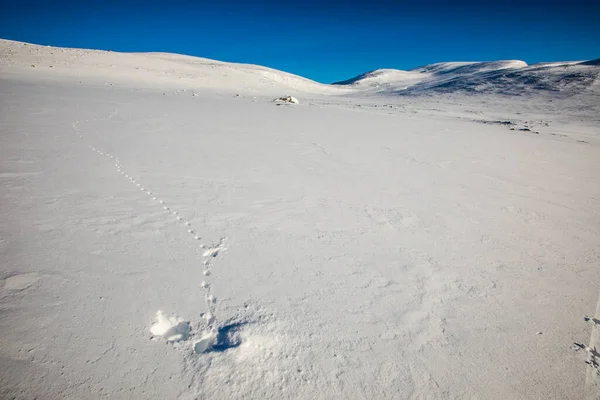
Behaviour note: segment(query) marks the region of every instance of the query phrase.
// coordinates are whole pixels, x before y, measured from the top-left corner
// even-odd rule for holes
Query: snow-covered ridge
[[[419,67],[412,70],[413,72],[439,74],[447,74],[451,73],[456,74],[467,74],[480,72],[491,71],[513,68],[523,68],[529,66],[526,62],[519,60],[499,60],[501,61],[479,62],[446,62],[431,64],[423,67]]]
[[[211,89],[248,94],[256,93],[281,96],[297,93],[330,94],[361,94],[422,95],[457,92],[520,95],[537,92],[565,95],[573,95],[584,91],[596,93],[599,89],[600,64],[598,60],[544,63],[530,65],[520,60],[505,60],[485,62],[444,62],[427,65],[410,70],[378,69],[331,85],[323,84],[289,73],[257,65],[223,62],[204,58],[168,53],[122,53],[107,51],[52,47],[36,45],[0,39],[0,72],[4,74],[13,73],[42,76],[94,78],[103,82],[122,82],[144,87],[160,87],[200,89]]]
[[[415,68],[411,70],[383,69],[379,69],[362,74],[348,80],[334,83],[334,85],[375,86],[379,86],[401,82],[411,82],[415,83],[423,81],[427,79],[438,78],[445,75],[464,75],[476,73],[528,67],[526,62],[518,60],[502,60],[504,61],[480,62],[441,62]]]
[[[201,88],[209,88],[247,93],[255,92],[285,94],[289,91],[324,94],[348,92],[348,89],[323,84],[289,73],[257,65],[223,62],[204,58],[168,53],[123,53],[108,51],[44,46],[0,39],[0,73],[21,73],[42,75],[92,77],[111,81],[144,84],[154,87]]]
[[[597,90],[600,71],[597,60],[572,62],[542,63],[531,65],[519,60],[503,60],[488,62],[445,62],[428,65],[409,70],[381,69],[365,73],[348,80],[335,83],[335,85],[354,88],[358,90],[388,94],[408,94],[412,95],[421,94],[457,92],[476,93],[489,93],[519,95],[535,92],[553,92],[571,95],[587,90]]]

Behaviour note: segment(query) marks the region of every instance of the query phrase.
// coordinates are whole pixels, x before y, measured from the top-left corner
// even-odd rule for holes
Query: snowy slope
[[[511,60],[506,61],[458,63],[437,63],[407,71],[397,70],[376,70],[346,81],[336,83],[336,85],[380,93],[402,95],[407,94],[414,95],[448,93],[474,93],[511,95],[525,95],[533,93],[553,93],[557,95],[574,95],[591,89],[595,93],[600,93],[598,89],[600,69],[594,61],[586,62],[543,63],[529,66],[522,61]]]
[[[33,399],[464,399],[577,399],[595,395],[597,370],[585,364],[592,356],[585,346],[596,343],[600,335],[585,315],[599,318],[600,158],[599,104],[592,95],[551,100],[532,91],[529,96],[510,98],[495,95],[369,96],[371,89],[333,88],[269,69],[166,54],[129,54],[46,48],[3,41],[0,96],[0,398]],[[490,73],[490,67],[449,63],[429,68],[428,74],[472,76]],[[278,107],[272,95],[286,95],[297,90],[300,104]]]
[[[106,51],[50,47],[5,40],[0,39],[0,73],[30,76],[42,76],[54,80],[76,76],[88,83],[138,85],[167,88],[208,89],[224,90],[246,94],[255,92],[280,94],[285,91],[316,93],[343,93],[348,91],[343,89],[321,84],[299,76],[256,65],[223,62],[207,59],[182,55],[161,53],[119,53]]]
[[[334,83],[334,85],[352,85],[356,87],[383,86],[402,85],[406,83],[414,84],[428,80],[434,80],[447,74],[453,76],[463,76],[481,72],[496,71],[511,68],[521,68],[528,65],[521,61],[497,61],[495,62],[445,62],[432,64],[407,71],[392,69],[381,69],[366,73],[346,81]]]
[[[74,76],[89,83],[151,86],[169,89],[201,89],[233,92],[247,95],[258,93],[271,95],[305,93],[339,95],[355,93],[377,93],[387,95],[424,95],[446,93],[478,93],[514,95],[543,92],[559,95],[572,95],[591,89],[593,93],[598,93],[600,69],[597,61],[579,62],[545,63],[528,66],[522,61],[514,60],[487,62],[446,62],[433,64],[407,71],[391,69],[380,69],[331,85],[321,84],[296,75],[256,65],[229,63],[197,57],[162,53],[120,53],[94,50],[57,48],[4,40],[0,39],[0,74],[13,74],[57,80]]]

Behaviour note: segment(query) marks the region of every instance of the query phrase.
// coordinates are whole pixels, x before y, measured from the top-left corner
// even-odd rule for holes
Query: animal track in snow
[[[578,343],[574,343],[577,349],[582,349],[587,352],[588,358],[585,362],[587,364],[591,367],[595,369],[600,376],[600,352],[594,347],[590,347],[583,344]]]
[[[193,349],[196,354],[208,351],[223,351],[227,348],[238,347],[232,344],[239,343],[239,339],[233,340],[232,336],[238,329],[225,329],[226,327],[217,328],[218,324],[215,311],[217,300],[212,291],[212,286],[209,281],[205,280],[199,284],[204,290],[205,301],[207,312],[200,315],[208,326],[208,332],[197,334],[193,332],[189,321],[182,320],[175,316],[167,317],[161,310],[156,313],[155,323],[150,327],[150,331],[154,337],[159,336],[170,342],[186,341],[192,337],[201,336],[201,339],[193,342]],[[118,157],[107,152],[103,152],[89,143],[88,148],[95,153],[113,162],[116,171],[142,192],[146,194],[179,223],[183,225],[196,242],[202,239],[192,227],[192,223],[188,221],[177,211],[173,209],[135,178],[124,170]],[[202,273],[205,278],[211,276],[211,260],[216,258],[221,252],[226,250],[226,236],[217,243],[209,246],[199,244],[203,250],[203,269]],[[80,129],[81,122],[77,121],[72,124],[75,131],[81,139],[85,138]],[[108,119],[113,118],[114,112]]]
[[[195,353],[198,354],[204,353],[209,351],[222,352],[240,346],[241,342],[240,330],[246,323],[233,323],[214,330],[206,334],[199,340],[194,342],[193,347]]]
[[[203,255],[205,257],[209,257],[213,258],[218,256],[220,252],[224,251],[228,248],[224,245],[228,237],[225,237],[220,239],[219,243],[206,248],[206,250]]]

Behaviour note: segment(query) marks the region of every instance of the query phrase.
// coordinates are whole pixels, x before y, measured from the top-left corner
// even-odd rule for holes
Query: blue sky
[[[347,79],[364,72],[380,68],[408,69],[439,61],[479,61],[503,59],[519,59],[529,62],[593,59],[600,57],[600,1],[508,0],[504,1],[378,0],[365,1],[315,0],[265,0],[261,1],[223,0],[122,1],[108,0],[101,2],[75,1],[3,0],[0,7],[0,37],[46,45],[89,48],[119,51],[159,51],[180,53],[228,61],[260,64],[290,72],[326,83]]]

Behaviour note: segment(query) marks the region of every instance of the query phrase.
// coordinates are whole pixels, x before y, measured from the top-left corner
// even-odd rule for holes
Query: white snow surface
[[[525,62],[515,60],[488,62],[447,62],[433,64],[407,71],[391,69],[382,69],[369,72],[348,80],[336,83],[336,86],[350,88],[368,93],[380,93],[386,95],[415,95],[449,93],[523,95],[532,93],[568,96],[591,90],[596,95],[600,74],[597,61],[581,62],[541,63],[528,66]]]
[[[325,85],[272,69],[162,53],[131,54],[48,47],[1,40],[0,55],[0,398],[55,399],[437,399],[596,398],[599,374],[593,365],[585,363],[600,338],[591,321],[598,319],[600,270],[600,100],[596,62],[525,66],[519,62],[437,64],[410,71],[383,70],[343,85]],[[301,102],[293,107],[277,107],[272,98],[292,95]]]

